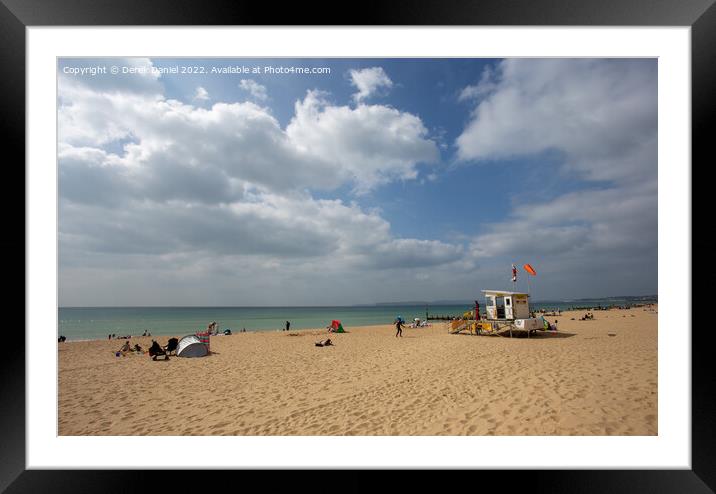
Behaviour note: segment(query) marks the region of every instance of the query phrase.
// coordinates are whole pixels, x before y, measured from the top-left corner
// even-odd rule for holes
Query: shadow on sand
[[[547,339],[564,338],[568,338],[576,335],[576,333],[560,332],[561,331],[553,332],[543,332],[539,331],[534,333],[529,336],[529,339]],[[513,331],[513,337],[523,338],[527,338],[526,332],[520,332],[519,331],[520,335]],[[500,334],[504,336],[510,337],[509,332]]]

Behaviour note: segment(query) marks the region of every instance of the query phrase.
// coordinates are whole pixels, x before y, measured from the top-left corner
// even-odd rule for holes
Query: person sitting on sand
[[[142,349],[140,345],[136,343],[132,351],[139,353],[143,352],[142,351]]]
[[[126,341],[123,346],[122,346],[118,352],[124,355],[128,352],[132,350],[128,341]]]
[[[151,359],[157,361],[157,356],[164,356],[165,360],[169,360],[167,353],[156,341],[157,340],[152,340],[152,344],[148,351],[149,356],[153,358]]]

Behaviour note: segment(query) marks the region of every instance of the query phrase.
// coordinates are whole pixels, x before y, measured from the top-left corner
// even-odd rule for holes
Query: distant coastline
[[[414,301],[406,301],[341,305],[219,305],[215,306],[209,305],[188,305],[170,306],[160,305],[98,306],[59,306],[60,309],[188,309],[315,309],[348,308],[393,307],[457,306],[474,304],[475,299],[458,300]],[[646,295],[642,296],[617,296],[588,298],[531,300],[531,303],[543,305],[554,304],[563,304],[587,302],[616,302],[620,301],[647,302],[658,302],[658,295]]]
[[[631,295],[629,296],[620,296],[598,297],[567,299],[556,299],[532,300],[531,303],[540,304],[548,304],[552,303],[557,304],[590,302],[635,301],[633,302],[647,301],[658,301],[658,295],[653,295],[635,296]],[[460,305],[473,304],[474,300],[463,299],[465,300],[448,300],[426,301],[407,301],[367,304],[362,304],[354,305],[354,307],[371,307],[375,306],[379,307],[400,306],[451,305]]]

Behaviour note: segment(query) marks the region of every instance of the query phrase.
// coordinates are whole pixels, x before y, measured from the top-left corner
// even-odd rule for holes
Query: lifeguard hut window
[[[501,296],[497,296],[496,298],[495,296],[496,312],[496,318],[499,319],[504,319],[505,317],[505,298]]]

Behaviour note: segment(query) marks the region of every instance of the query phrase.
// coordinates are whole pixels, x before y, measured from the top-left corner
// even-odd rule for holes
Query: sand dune
[[[193,359],[171,358],[169,362],[153,361],[146,355],[114,356],[123,340],[59,343],[59,435],[657,435],[657,316],[655,310],[636,309],[595,311],[595,320],[579,322],[577,313],[564,313],[558,317],[560,332],[528,339],[447,334],[446,324],[438,323],[429,328],[404,329],[404,338],[395,338],[392,325],[348,328],[349,333],[327,335],[324,330],[237,334],[211,338],[212,356]],[[333,347],[315,348],[314,342],[328,336],[336,343]],[[131,342],[148,347],[152,338],[131,338]],[[163,345],[168,337],[158,337]]]

